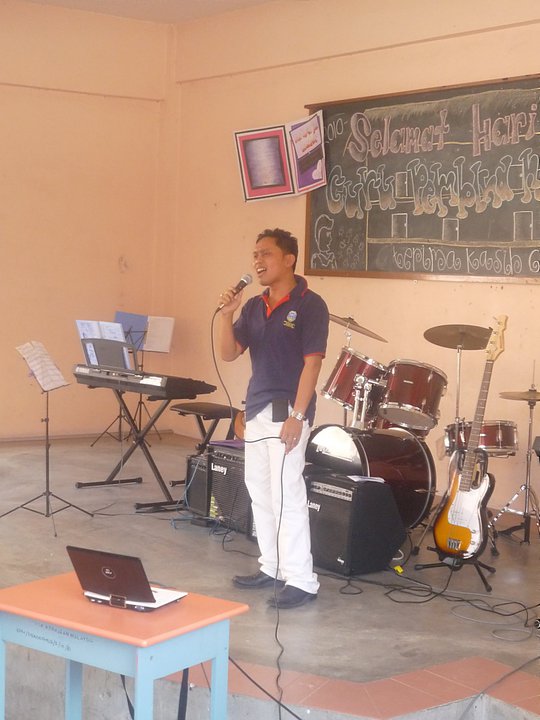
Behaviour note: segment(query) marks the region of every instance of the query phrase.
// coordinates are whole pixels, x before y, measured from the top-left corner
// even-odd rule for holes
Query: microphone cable
[[[284,447],[280,475],[280,507],[276,537],[276,571],[273,588],[276,613],[276,622],[274,630],[274,638],[279,648],[279,652],[276,661],[276,665],[278,673],[276,679],[276,685],[279,692],[278,709],[279,717],[281,717],[283,690],[280,684],[280,679],[282,674],[281,663],[281,659],[285,651],[285,649],[279,638],[279,634],[280,616],[276,590],[280,567],[279,543],[284,505],[284,471],[286,455]],[[227,398],[230,410],[231,422],[233,428],[235,416],[234,409],[230,395],[219,369],[215,350],[214,335],[215,319],[221,308],[217,308],[214,312],[211,320],[210,335],[212,357],[217,376]],[[268,436],[249,441],[244,438],[244,443],[255,443],[275,439],[280,440],[280,436]]]

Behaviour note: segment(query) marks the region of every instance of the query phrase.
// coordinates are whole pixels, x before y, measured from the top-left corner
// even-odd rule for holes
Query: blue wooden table
[[[227,713],[227,689],[230,618],[248,610],[248,605],[190,593],[179,602],[149,613],[142,613],[91,603],[84,597],[74,572],[0,590],[0,720],[5,718],[6,683],[16,683],[6,671],[5,648],[6,642],[66,658],[65,719],[82,720],[82,669],[85,664],[134,678],[134,694],[135,720],[151,720],[153,716],[153,681],[205,661],[211,661],[211,720],[225,720]]]

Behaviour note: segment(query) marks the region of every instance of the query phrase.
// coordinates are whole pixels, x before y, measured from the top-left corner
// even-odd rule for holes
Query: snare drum
[[[482,423],[480,430],[478,447],[486,451],[488,455],[503,457],[514,455],[518,449],[518,436],[516,423],[509,421],[494,421]],[[457,449],[466,449],[469,441],[472,426],[472,422],[460,422],[458,426],[458,434]],[[446,454],[451,455],[456,449],[456,423],[451,423],[445,429],[445,435],[444,439]]]
[[[355,402],[355,386],[358,385],[362,388],[365,383],[370,382],[371,388],[368,393],[361,389],[362,402],[367,401],[365,417],[368,422],[377,417],[377,408],[384,391],[384,380],[387,370],[385,366],[370,358],[364,356],[348,347],[344,347],[332,372],[321,392],[324,397],[335,401],[353,411]]]
[[[386,387],[384,396],[378,410],[379,415],[393,424],[403,427],[417,429],[431,429],[437,424],[439,416],[438,409],[441,397],[445,393],[447,384],[447,377],[444,372],[433,366],[411,360],[395,360],[390,363],[386,379]]]

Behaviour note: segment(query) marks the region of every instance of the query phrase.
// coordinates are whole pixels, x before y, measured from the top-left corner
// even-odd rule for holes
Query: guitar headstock
[[[489,340],[486,350],[488,360],[495,361],[504,350],[504,333],[507,324],[508,316],[504,315],[501,315],[495,318],[496,323],[496,327],[492,329],[492,333]]]

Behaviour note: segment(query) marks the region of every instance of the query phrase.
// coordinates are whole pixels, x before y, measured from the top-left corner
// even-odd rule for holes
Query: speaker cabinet
[[[185,502],[187,509],[197,515],[208,517],[210,509],[211,489],[211,480],[209,474],[210,467],[208,455],[206,454],[188,456],[185,486]]]
[[[210,466],[211,488],[210,516],[218,519],[220,523],[230,529],[252,536],[252,520],[251,503],[244,479],[244,449],[219,445],[212,445],[210,451]]]
[[[310,520],[312,551],[315,566],[341,575],[364,574],[385,569],[406,538],[406,531],[390,487],[383,482],[362,478],[352,478],[336,474],[319,467],[308,465],[305,470],[305,476],[308,487],[308,503]]]

